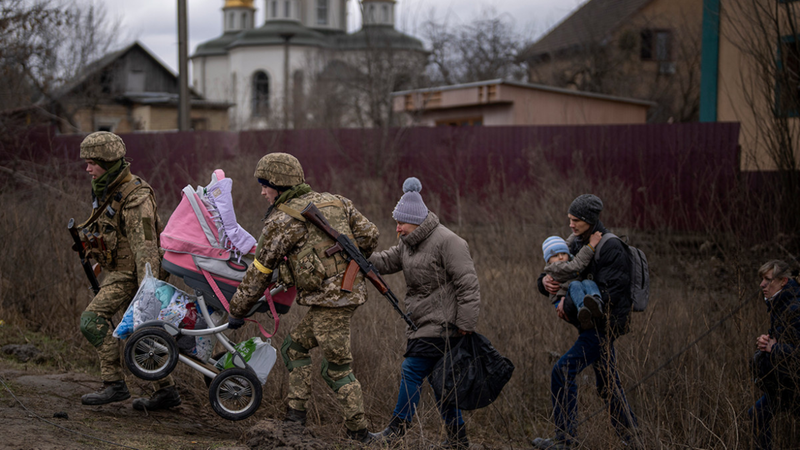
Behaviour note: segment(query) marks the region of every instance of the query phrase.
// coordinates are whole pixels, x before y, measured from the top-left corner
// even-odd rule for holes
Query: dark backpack
[[[499,395],[502,389],[512,376],[514,365],[509,359],[500,355],[487,338],[477,333],[471,333],[461,338],[437,363],[428,379],[437,396],[445,407],[451,406],[464,410],[471,410],[484,407],[492,403]]]
[[[595,250],[595,261],[598,261],[601,248],[605,242],[612,238],[619,239],[628,250],[631,261],[631,272],[630,276],[631,284],[630,288],[633,311],[640,312],[645,310],[649,301],[649,265],[645,254],[639,249],[629,245],[624,241],[613,233],[607,232],[602,237]]]

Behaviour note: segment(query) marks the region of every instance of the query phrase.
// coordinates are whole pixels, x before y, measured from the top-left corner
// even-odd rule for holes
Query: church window
[[[390,23],[389,13],[389,9],[388,5],[383,5],[382,8],[382,20],[384,24],[386,24]]]
[[[284,17],[286,18],[290,18],[291,17],[290,12],[291,14],[290,5],[291,1],[287,0],[283,3],[285,3],[285,13]]]
[[[246,29],[250,27],[247,26],[247,13],[245,12],[244,11],[241,15],[241,21],[242,29]]]
[[[273,0],[271,4],[271,16],[273,19],[278,17],[278,2],[277,0]]]
[[[369,6],[369,15],[368,13],[369,19],[369,23],[374,23],[376,22],[375,11],[375,5],[371,4]]]
[[[228,18],[229,26],[228,24],[228,29],[235,29],[235,18],[233,13],[230,13]]]
[[[257,117],[265,117],[269,112],[269,77],[264,71],[258,71],[253,76],[252,90],[253,94],[252,101],[252,116]]]
[[[317,0],[317,25],[326,25],[328,22],[328,0]]]

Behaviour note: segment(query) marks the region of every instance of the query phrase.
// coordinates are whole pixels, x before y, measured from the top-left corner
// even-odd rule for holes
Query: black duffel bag
[[[444,406],[453,407],[463,410],[473,410],[487,406],[497,398],[505,385],[511,378],[514,368],[513,363],[507,358],[500,355],[487,338],[477,333],[472,333],[462,337],[436,365],[428,378],[435,392]]]

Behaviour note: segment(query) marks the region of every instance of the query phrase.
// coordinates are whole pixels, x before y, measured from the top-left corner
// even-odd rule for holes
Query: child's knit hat
[[[403,184],[403,195],[397,204],[392,215],[396,221],[417,225],[419,225],[424,221],[428,214],[428,210],[420,194],[422,187],[421,183],[416,177],[408,177]]]
[[[547,264],[550,258],[555,255],[561,253],[565,253],[569,254],[569,249],[564,239],[558,236],[550,236],[543,242],[542,246],[545,264]]]

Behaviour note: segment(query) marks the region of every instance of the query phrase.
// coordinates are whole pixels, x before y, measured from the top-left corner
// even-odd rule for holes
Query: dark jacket
[[[603,299],[606,318],[595,320],[596,327],[599,331],[612,333],[617,336],[627,333],[629,326],[629,320],[632,308],[630,275],[631,271],[631,261],[626,245],[620,239],[609,239],[602,246],[599,253],[580,274],[581,279],[591,279],[599,286]],[[571,254],[577,254],[588,241],[588,237],[597,230],[604,234],[608,231],[600,221],[582,236],[575,239],[570,245]],[[538,279],[539,290],[544,295],[549,295],[542,282],[543,274]]]
[[[788,376],[792,378],[800,377],[800,286],[795,280],[790,279],[785,287],[773,298],[766,301],[767,308],[770,315],[770,323],[769,336],[777,340],[768,356],[773,366],[777,368],[780,376]],[[795,388],[800,385],[796,380],[792,380]]]

